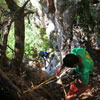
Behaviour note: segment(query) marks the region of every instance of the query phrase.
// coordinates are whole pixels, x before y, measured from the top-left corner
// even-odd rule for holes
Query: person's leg
[[[65,97],[65,100],[73,100],[76,95],[75,96],[76,92],[80,89],[75,85],[77,84],[73,82],[70,86],[70,87],[69,91]]]
[[[67,95],[72,95],[78,91],[80,89],[75,85],[77,84],[73,83],[70,85],[70,89]]]
[[[88,88],[88,84],[83,84],[79,82],[75,83],[73,83],[70,85],[70,89],[68,93],[65,97],[65,100],[72,100],[72,99],[77,97],[81,94],[85,92]]]
[[[46,61],[43,57],[42,60],[43,64],[45,67],[46,69]]]

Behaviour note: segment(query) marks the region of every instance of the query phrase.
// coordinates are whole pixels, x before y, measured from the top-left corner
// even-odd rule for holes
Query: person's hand
[[[67,96],[66,94],[65,99],[66,100],[71,100],[71,99],[76,97],[78,95],[74,94],[72,95]]]
[[[62,83],[61,79],[58,79],[56,83],[60,85],[62,85]]]

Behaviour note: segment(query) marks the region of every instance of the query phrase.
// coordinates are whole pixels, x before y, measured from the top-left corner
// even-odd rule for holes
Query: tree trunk
[[[54,0],[48,0],[48,8],[49,12],[48,10],[49,13],[54,14],[55,12]]]
[[[15,51],[13,55],[12,64],[14,67],[15,65],[15,69],[17,72],[17,74],[20,73],[20,70],[23,57],[24,51],[24,43],[25,33],[24,18],[24,10],[20,10],[22,11],[18,11],[15,15],[15,21],[14,19],[15,26],[15,47],[14,51]]]
[[[14,12],[14,19],[15,33],[15,45],[12,61],[11,66],[13,70],[13,72],[15,72],[18,76],[20,73],[21,65],[23,57],[24,51],[24,43],[25,33],[24,18],[24,8],[26,4],[25,2],[25,5],[21,8],[18,6],[17,5],[14,1],[15,0],[5,0],[7,4],[9,9],[10,9],[11,12]]]

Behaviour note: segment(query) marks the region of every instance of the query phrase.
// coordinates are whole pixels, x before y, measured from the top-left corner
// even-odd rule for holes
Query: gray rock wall
[[[76,42],[73,41],[72,43],[72,47],[69,47],[70,43],[70,37],[72,29],[71,27],[72,27],[75,15],[77,11],[77,5],[80,1],[81,3],[81,0],[54,0],[55,11],[56,12],[52,14],[50,13],[49,12],[49,5],[47,1],[49,0],[39,0],[39,2],[41,6],[41,7],[45,13],[44,19],[46,20],[44,20],[47,36],[48,34],[48,39],[50,39],[50,34],[52,34],[52,33],[56,35],[56,37],[53,43],[57,43],[58,48],[61,54],[61,59],[62,59],[68,50],[68,49],[72,49],[71,48],[79,46],[79,43],[77,39],[76,40],[74,35],[74,39]],[[100,4],[92,4],[91,2],[90,7],[94,9],[95,9],[95,14],[92,15],[96,18],[97,23],[99,24],[100,20],[99,19],[100,11],[99,13],[100,5]]]

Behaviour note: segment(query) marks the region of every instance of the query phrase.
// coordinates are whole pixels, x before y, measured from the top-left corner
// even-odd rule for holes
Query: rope
[[[64,87],[63,83],[62,82],[62,87],[65,95],[65,97],[67,93]]]
[[[57,76],[55,75],[53,75],[53,76],[43,82],[36,86],[34,86],[30,89],[23,91],[23,94],[29,92],[33,91],[34,90],[39,88],[39,87],[43,85],[47,82],[51,80]]]

